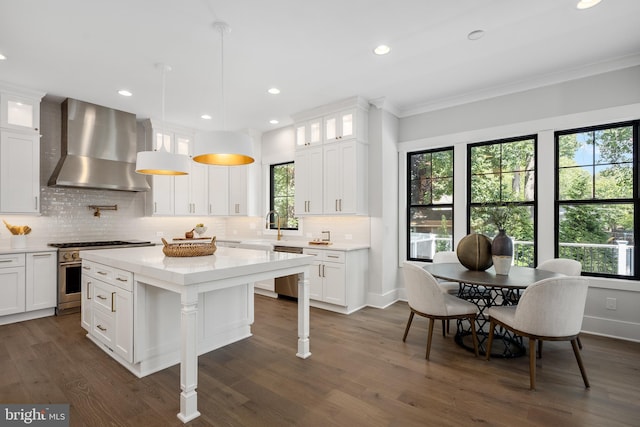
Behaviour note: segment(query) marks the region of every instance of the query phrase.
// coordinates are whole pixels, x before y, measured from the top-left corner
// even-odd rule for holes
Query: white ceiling
[[[401,116],[634,65],[640,64],[640,0],[604,0],[591,10],[576,10],[577,0],[365,0],[31,0],[1,0],[0,5],[0,52],[8,58],[0,63],[0,81],[47,92],[56,97],[70,97],[135,113],[140,118],[161,118],[162,73],[154,65],[163,62],[174,69],[166,75],[165,121],[204,130],[253,128],[264,132],[291,123],[291,114],[356,95],[369,99],[381,98]],[[220,35],[211,26],[215,20],[227,21],[233,30],[224,38],[224,111],[220,93]],[[393,47],[389,56],[373,56],[373,47],[383,42]],[[479,28],[487,32],[481,40],[469,41],[466,34]],[[116,90],[126,87],[135,94],[129,98],[120,97]],[[266,92],[273,85],[283,92],[275,97]],[[199,117],[206,112],[217,116],[206,122]],[[269,125],[269,119],[280,119],[279,125]],[[224,126],[220,118],[223,110],[227,118]]]

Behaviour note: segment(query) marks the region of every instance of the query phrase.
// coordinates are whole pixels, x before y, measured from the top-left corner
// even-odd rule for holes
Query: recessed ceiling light
[[[268,122],[271,124],[278,124],[279,122],[278,120],[274,119],[273,119]]]
[[[201,118],[207,120],[211,120],[212,118],[212,116],[207,114],[203,114],[202,116],[201,114]]]
[[[389,46],[383,44],[378,46],[374,49],[374,53],[377,55],[385,55],[389,53],[391,49]]]
[[[132,96],[132,92],[129,91],[125,89],[121,89],[123,90],[119,90],[118,93],[123,96],[128,97]]]
[[[600,3],[601,0],[580,0],[577,4],[577,9],[587,9],[592,7]]]
[[[479,39],[483,37],[485,34],[484,30],[475,30],[471,32],[467,35],[467,37],[468,39],[474,41]]]
[[[274,87],[268,89],[268,93],[275,95],[280,94],[280,90],[278,88]]]
[[[5,60],[7,59],[5,55],[4,57],[4,55],[0,53],[0,60]]]

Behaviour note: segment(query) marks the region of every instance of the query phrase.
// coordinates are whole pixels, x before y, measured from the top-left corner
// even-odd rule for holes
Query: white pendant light
[[[136,160],[136,172],[141,174],[152,175],[188,175],[190,167],[190,158],[185,155],[172,153],[165,151],[161,148],[157,148],[153,151],[142,151],[137,153]],[[162,119],[161,126],[164,127],[165,119],[165,75],[167,71],[171,71],[171,67],[164,64],[157,64],[156,68],[162,68],[162,93],[161,97],[162,113]]]
[[[222,130],[204,133],[195,138],[193,161],[210,165],[235,166],[249,164],[255,162],[252,153],[252,142],[249,136],[241,133]],[[213,23],[213,27],[220,32],[221,42],[220,54],[221,60],[221,74],[220,84],[222,108],[222,118],[223,130],[225,128],[224,99],[224,32],[230,32],[230,28],[227,23],[218,21]]]

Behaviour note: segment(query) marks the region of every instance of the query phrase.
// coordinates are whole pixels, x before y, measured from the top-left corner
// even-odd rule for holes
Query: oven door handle
[[[65,263],[60,263],[59,266],[60,267],[79,266],[81,266],[82,263],[80,262],[69,262]]]

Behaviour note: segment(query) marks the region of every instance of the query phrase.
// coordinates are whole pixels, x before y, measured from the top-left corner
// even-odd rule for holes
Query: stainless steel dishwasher
[[[275,292],[280,296],[284,296],[292,298],[298,298],[298,275],[296,274],[275,278]],[[280,246],[276,245],[273,249],[274,252],[281,252],[299,254],[303,254],[303,248],[297,247]]]

